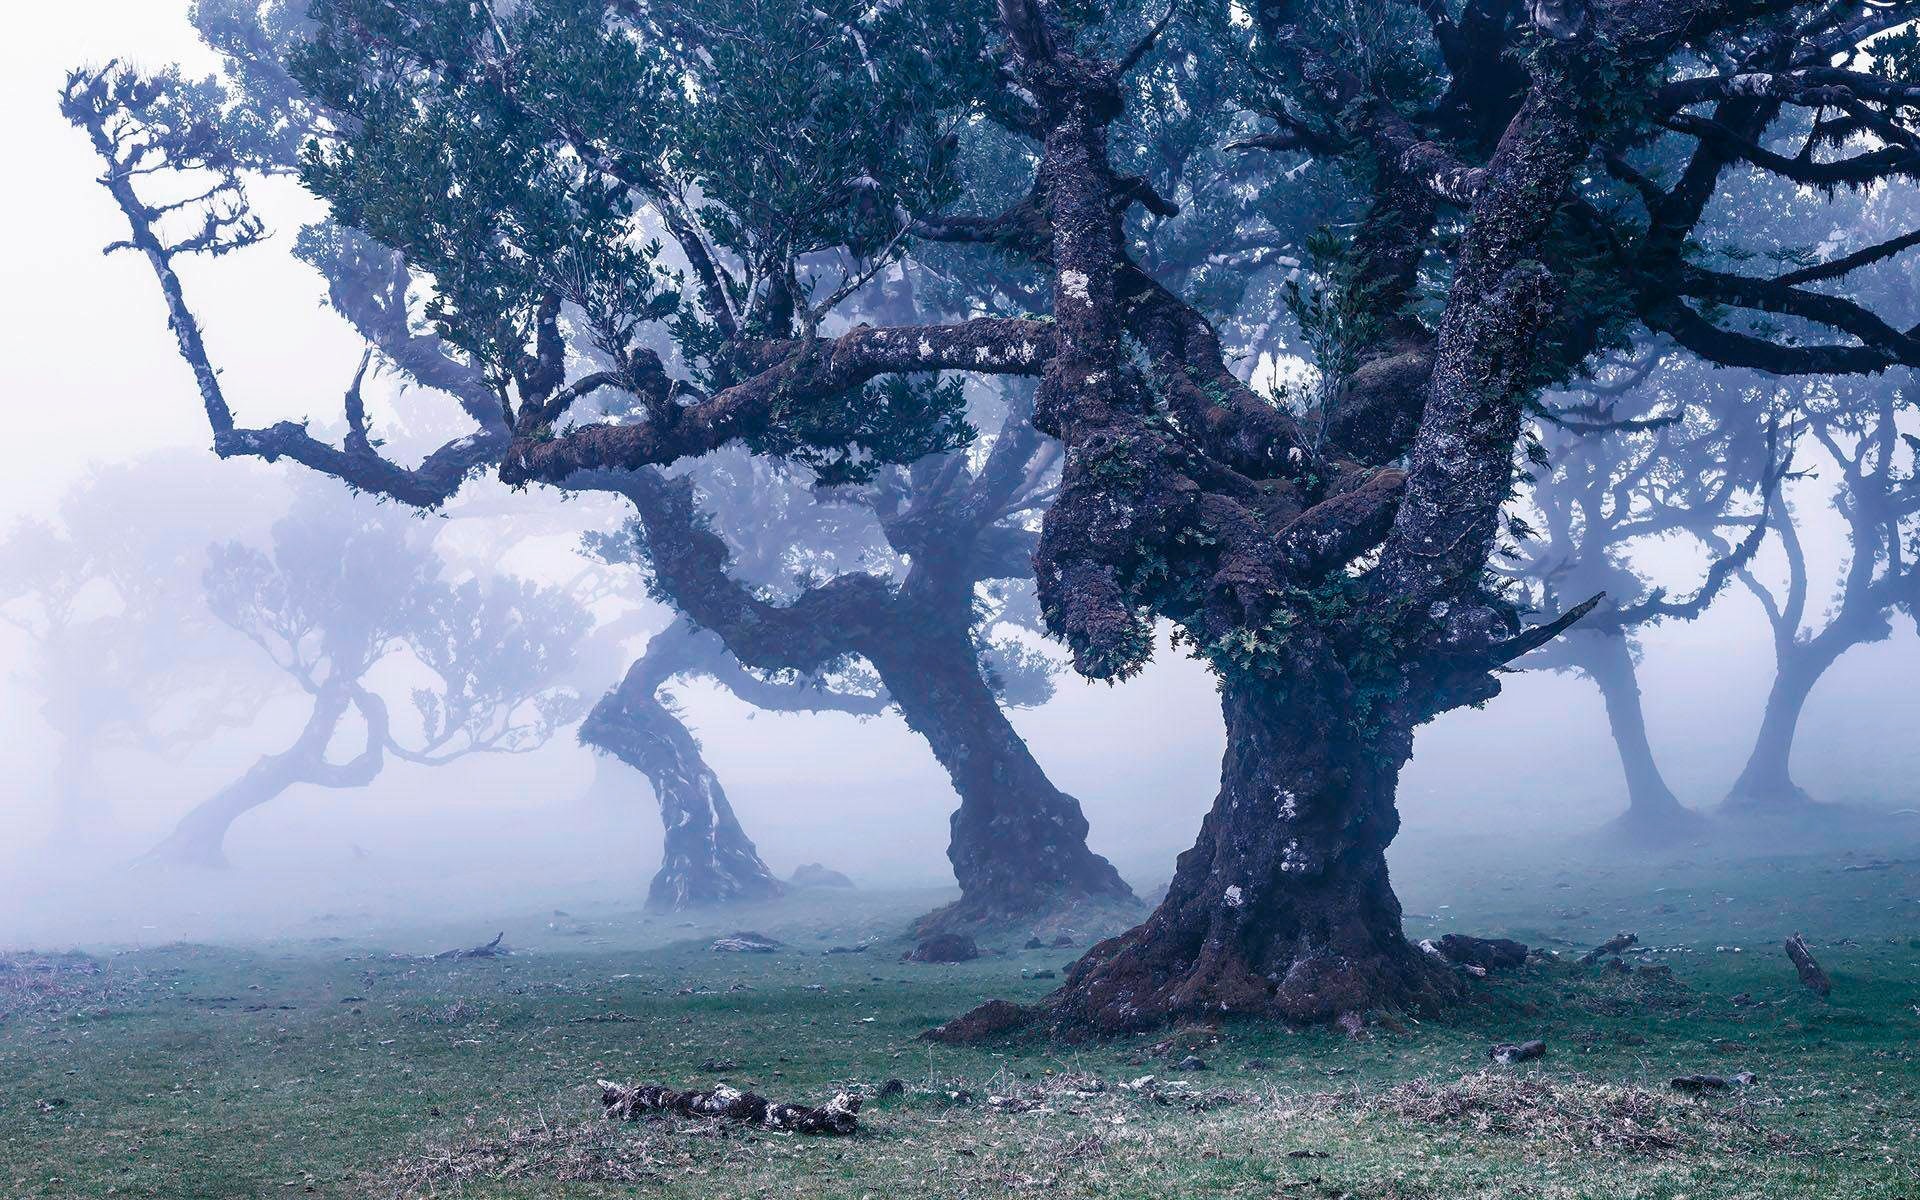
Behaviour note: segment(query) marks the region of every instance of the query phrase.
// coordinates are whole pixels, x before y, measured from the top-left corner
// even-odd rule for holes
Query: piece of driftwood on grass
[[[1807,942],[1801,934],[1796,933],[1785,942],[1785,950],[1797,971],[1800,981],[1809,989],[1824,997],[1831,992],[1831,981],[1811,954]]]
[[[630,1121],[651,1113],[669,1113],[692,1117],[722,1118],[781,1131],[812,1135],[848,1135],[856,1132],[861,1096],[841,1091],[823,1106],[811,1107],[772,1102],[756,1094],[722,1085],[703,1091],[679,1091],[659,1085],[623,1085],[599,1079],[606,1116]]]

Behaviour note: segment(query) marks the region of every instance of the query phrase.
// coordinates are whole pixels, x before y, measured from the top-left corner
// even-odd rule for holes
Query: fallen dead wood
[[[813,1135],[848,1135],[855,1132],[862,1096],[842,1091],[825,1104],[815,1108],[772,1102],[756,1094],[721,1085],[705,1091],[678,1091],[658,1085],[623,1085],[599,1079],[606,1116],[629,1121],[651,1113],[669,1113],[692,1117],[722,1118],[762,1126],[779,1131]]]
[[[1809,989],[1824,997],[1831,992],[1831,982],[1810,952],[1807,942],[1801,934],[1796,933],[1785,942],[1785,951],[1795,967],[1801,982]]]

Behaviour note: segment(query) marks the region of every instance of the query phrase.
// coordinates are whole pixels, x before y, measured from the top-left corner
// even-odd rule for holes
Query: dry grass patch
[[[1612,1151],[1646,1155],[1701,1151],[1750,1152],[1778,1149],[1787,1142],[1785,1135],[1765,1132],[1752,1122],[1703,1102],[1631,1085],[1607,1083],[1575,1076],[1554,1080],[1481,1071],[1450,1082],[1412,1080],[1391,1087],[1370,1103],[1372,1110],[1405,1120],[1441,1125],[1464,1124],[1480,1135],[1515,1137],[1557,1144],[1571,1149]]]

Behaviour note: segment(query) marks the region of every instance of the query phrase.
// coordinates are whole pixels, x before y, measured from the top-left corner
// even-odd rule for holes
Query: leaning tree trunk
[[[1804,809],[1813,803],[1811,796],[1792,779],[1790,765],[1797,727],[1806,701],[1828,663],[1805,651],[1782,657],[1766,703],[1762,721],[1746,765],[1724,801],[1724,810],[1739,813],[1781,812]]]
[[[1631,647],[1624,636],[1575,634],[1568,642],[1568,652],[1601,693],[1626,782],[1629,803],[1626,811],[1609,826],[1609,831],[1625,841],[1639,845],[1661,844],[1705,831],[1706,820],[1680,803],[1663,778],[1650,746]]]
[[[647,777],[655,792],[664,828],[663,862],[650,885],[647,908],[672,912],[692,906],[767,899],[780,895],[784,887],[764,862],[738,822],[718,778],[704,760],[695,737],[656,694],[664,678],[650,648],[648,655],[635,663],[622,683],[598,703],[581,726],[581,741],[609,753]]]
[[[1295,1021],[1323,1021],[1384,1006],[1424,1007],[1451,996],[1459,985],[1452,975],[1406,940],[1383,854],[1398,828],[1395,794],[1398,774],[1411,752],[1411,728],[1395,728],[1364,739],[1326,697],[1238,679],[1222,685],[1228,741],[1221,790],[1194,846],[1181,856],[1166,898],[1142,926],[1096,946],[1070,970],[1064,987],[1049,1000],[1048,1020],[1071,1032],[1114,1033],[1151,1027],[1175,1018],[1253,1014]]]
[[[1029,919],[1088,900],[1132,902],[1134,894],[1112,865],[1087,847],[1088,824],[1077,801],[1053,785],[1007,718],[981,674],[977,653],[964,622],[945,626],[922,618],[911,628],[877,640],[866,653],[910,727],[927,740],[961,800],[951,819],[949,857],[962,893],[959,900],[922,918],[914,926],[918,934],[959,931]]]
[[[228,864],[223,843],[233,823],[246,813],[273,800],[294,785],[305,782],[326,782],[329,769],[324,756],[352,700],[345,690],[329,688],[316,695],[314,707],[300,735],[287,750],[259,758],[245,774],[184,815],[170,834],[140,860],[155,865],[225,868]],[[370,735],[369,754],[375,753]]]

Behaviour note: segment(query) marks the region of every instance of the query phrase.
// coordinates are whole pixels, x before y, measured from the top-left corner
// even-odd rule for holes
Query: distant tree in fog
[[[282,749],[259,757],[241,776],[187,813],[147,858],[154,863],[224,866],[226,838],[235,820],[298,786],[360,789],[378,777],[389,756],[424,765],[442,765],[471,754],[524,752],[541,746],[580,712],[578,697],[557,683],[571,666],[574,643],[586,632],[587,616],[564,592],[504,576],[445,581],[431,545],[432,527],[408,515],[306,490],[273,529],[270,550],[235,541],[213,547],[203,578],[208,604],[217,618],[249,639],[308,699],[308,714],[298,735]],[[370,677],[384,664],[404,679],[414,717],[397,731],[380,684]]]
[[[1637,670],[1640,632],[1654,623],[1700,617],[1756,554],[1791,447],[1777,384],[1747,373],[1715,371],[1668,347],[1654,345],[1576,388],[1544,397],[1534,428],[1538,453],[1522,512],[1510,520],[1511,545],[1502,566],[1519,580],[1531,605],[1555,612],[1573,600],[1603,593],[1607,599],[1572,631],[1520,661],[1523,668],[1577,671],[1599,689],[1626,783],[1628,806],[1607,832],[1628,842],[1658,844],[1703,832],[1704,821],[1678,801],[1658,765],[1648,734]],[[1709,560],[1696,577],[1682,582],[1650,574],[1643,561],[1647,551],[1702,550]]]
[[[195,458],[165,453],[98,469],[53,506],[51,519],[27,518],[0,535],[0,618],[25,633],[31,648],[21,682],[39,700],[38,712],[54,735],[53,792],[56,843],[75,848],[109,829],[127,800],[142,800],[102,774],[102,757],[121,747],[178,757],[217,733],[252,720],[272,681],[268,673],[250,667],[242,646],[209,611],[200,589],[207,536],[244,521],[234,506],[234,478],[210,475]],[[255,480],[260,498],[278,492],[269,480]]]
[[[1807,390],[1801,403],[1806,427],[1828,461],[1815,475],[1832,485],[1828,500],[1845,524],[1848,558],[1830,602],[1819,617],[1812,614],[1822,598],[1811,577],[1801,534],[1802,515],[1791,505],[1775,505],[1770,521],[1785,561],[1785,578],[1769,584],[1754,567],[1743,567],[1739,577],[1764,608],[1771,629],[1776,669],[1751,751],[1724,802],[1730,812],[1788,811],[1808,804],[1812,797],[1792,776],[1791,761],[1797,727],[1807,699],[1822,676],[1848,649],[1889,638],[1896,615],[1913,621],[1920,610],[1920,479],[1915,478],[1920,429],[1912,419],[1913,374],[1901,372],[1866,380],[1825,382]]]

